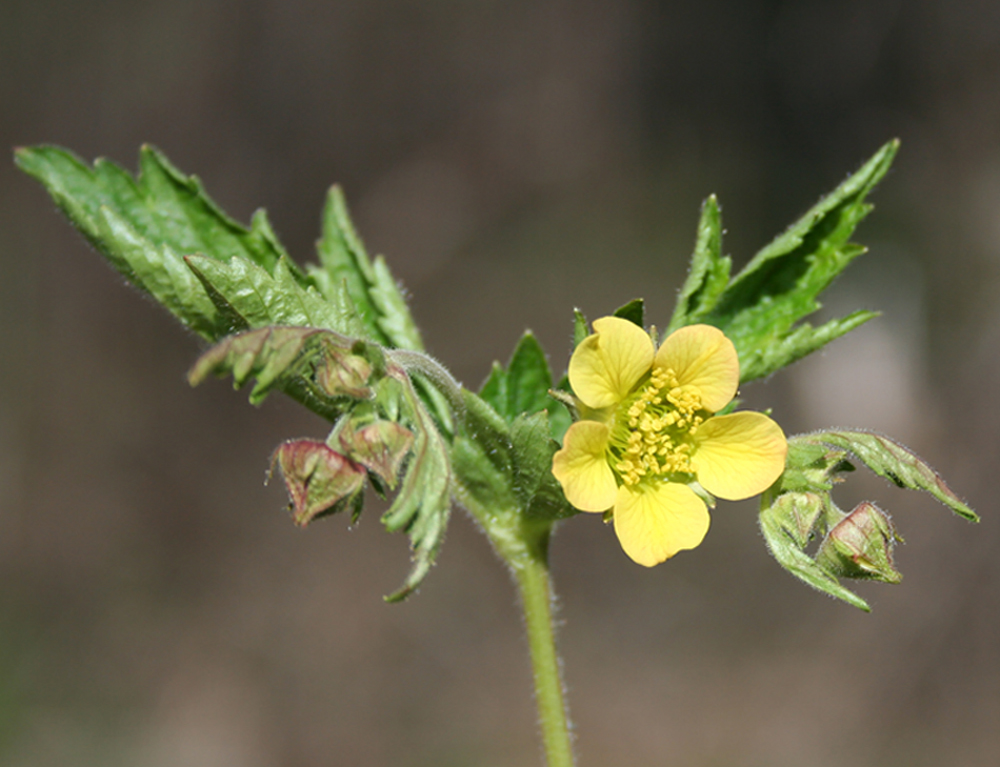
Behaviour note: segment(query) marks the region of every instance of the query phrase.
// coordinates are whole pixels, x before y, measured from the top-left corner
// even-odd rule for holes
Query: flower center
[[[610,444],[611,464],[626,485],[636,485],[645,478],[660,478],[665,475],[694,473],[690,461],[692,442],[690,438],[709,414],[703,410],[700,390],[693,385],[680,386],[674,370],[667,368],[654,368],[648,381],[621,404],[616,414]]]

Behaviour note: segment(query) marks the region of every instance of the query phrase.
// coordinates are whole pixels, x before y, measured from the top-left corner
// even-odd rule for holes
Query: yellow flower
[[[780,427],[765,414],[750,411],[714,416],[734,398],[739,384],[739,363],[734,344],[718,329],[707,325],[686,326],[667,337],[657,351],[649,335],[633,322],[609,316],[593,322],[595,332],[577,347],[569,363],[569,379],[584,416],[567,430],[562,448],[554,456],[552,470],[571,504],[582,511],[604,512],[612,508],[615,531],[626,554],[639,564],[651,567],[686,549],[698,546],[710,527],[706,501],[690,486],[696,482],[707,493],[728,500],[740,500],[763,492],[778,478],[784,468],[788,444]]]

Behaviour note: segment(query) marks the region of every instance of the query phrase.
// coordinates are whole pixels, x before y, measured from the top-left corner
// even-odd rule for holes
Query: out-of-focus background
[[[824,313],[880,308],[884,316],[744,394],[752,407],[770,407],[789,433],[829,426],[864,426],[889,433],[927,457],[985,518],[972,527],[929,500],[857,473],[837,496],[843,507],[869,497],[889,509],[908,543],[897,551],[903,585],[861,584],[871,616],[812,592],[772,562],[757,531],[754,503],[719,505],[706,543],[651,571],[632,564],[596,516],[565,522],[553,543],[565,660],[581,765],[991,767],[1000,762],[1000,538],[994,499],[1000,426],[1000,3],[956,0],[614,2],[372,2],[4,0],[0,7],[0,147],[50,142],[134,167],[139,144],[154,142],[241,221],[262,205],[299,261],[310,260],[325,188],[342,182],[371,251],[384,253],[409,292],[430,348],[468,385],[477,387],[494,359],[505,360],[525,326],[535,329],[560,371],[567,361],[573,307],[595,317],[644,295],[650,322],[667,322],[692,244],[700,200],[715,191],[723,202],[728,251],[739,265],[885,142],[899,136],[903,149],[856,238],[872,248],[829,293]],[[295,530],[278,483],[262,486],[269,453],[282,438],[324,434],[320,420],[277,398],[255,411],[222,381],[191,391],[183,378],[201,345],[89,251],[36,183],[13,168],[9,157],[0,170],[0,759],[7,766],[506,767],[539,763],[529,669],[510,582],[486,543],[462,513],[456,513],[441,558],[419,594],[401,606],[381,602],[407,571],[406,539],[382,531],[374,504],[353,531],[339,518]]]

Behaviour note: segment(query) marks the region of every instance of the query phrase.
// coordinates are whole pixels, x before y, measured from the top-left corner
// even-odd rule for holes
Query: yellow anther
[[[702,410],[701,392],[693,385],[680,386],[676,374],[670,369],[657,368],[622,412],[622,431],[618,439],[616,453],[620,458],[613,466],[626,485],[636,485],[646,477],[677,473],[692,473],[689,438],[703,422],[704,416],[696,414]]]

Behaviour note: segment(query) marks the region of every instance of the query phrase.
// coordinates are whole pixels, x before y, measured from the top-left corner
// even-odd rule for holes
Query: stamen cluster
[[[650,335],[642,327],[619,317],[605,317],[593,322],[594,332],[578,345],[569,363],[568,379],[587,417],[577,420],[566,433],[562,448],[553,455],[553,474],[576,509],[609,515],[625,553],[641,565],[651,566],[700,543],[710,526],[706,495],[736,500],[760,493],[772,484],[784,468],[787,444],[780,427],[764,414],[747,411],[718,415],[735,396],[740,379],[738,354],[733,344],[719,329],[705,325],[688,325],[669,335],[657,350]]]
[[[680,386],[677,375],[671,368],[655,367],[649,380],[638,392],[634,400],[626,401],[623,409],[625,418],[618,418],[618,424],[627,423],[627,430],[617,429],[611,445],[612,452],[617,458],[614,467],[626,486],[636,485],[646,476],[659,477],[664,475],[693,473],[690,458],[691,443],[688,438],[694,435],[705,418],[700,391],[694,386]]]

